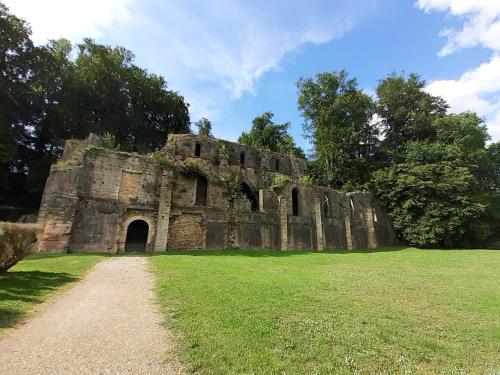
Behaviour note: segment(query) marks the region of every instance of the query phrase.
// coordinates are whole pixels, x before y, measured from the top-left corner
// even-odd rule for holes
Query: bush
[[[192,178],[199,177],[203,175],[203,172],[199,163],[195,160],[190,160],[186,162],[186,163],[182,168],[180,172],[184,177],[188,178]]]
[[[227,196],[231,197],[235,197],[236,196],[241,192],[241,184],[240,177],[236,174],[229,172],[222,172],[219,177],[221,182],[226,188],[226,192]]]
[[[156,163],[162,168],[167,169],[171,169],[174,165],[170,159],[169,161],[169,159],[165,153],[165,152],[160,151],[151,152],[148,156]]]
[[[116,140],[116,139],[115,135],[109,132],[105,132],[105,133],[101,135],[98,142],[98,146],[108,149],[112,150],[116,150],[119,149],[119,146]]]
[[[312,177],[309,175],[301,175],[299,178],[299,183],[304,186],[307,187],[311,187],[314,183],[313,177]]]
[[[286,177],[282,175],[276,175],[273,179],[270,189],[276,193],[277,195],[281,195],[281,194],[286,186],[290,183],[290,180]]]
[[[32,227],[26,228],[26,227],[2,225],[0,228],[0,274],[4,273],[25,257],[26,255],[30,253],[36,240],[36,230]]]

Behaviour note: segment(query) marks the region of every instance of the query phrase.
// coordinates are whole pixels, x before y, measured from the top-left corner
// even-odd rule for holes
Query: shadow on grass
[[[407,247],[386,247],[388,248],[366,249],[340,250],[326,250],[321,252],[313,251],[296,251],[292,250],[288,251],[254,249],[227,249],[223,250],[207,249],[181,250],[170,250],[166,252],[148,253],[142,255],[155,256],[173,255],[194,256],[237,256],[260,257],[287,257],[308,254],[327,254],[325,255],[341,254],[346,255],[358,253],[367,253],[394,252],[403,250]]]
[[[52,291],[67,283],[77,280],[77,277],[67,273],[61,272],[25,271],[12,271],[0,276],[0,328],[6,328],[11,326],[32,306],[44,300],[47,295]]]
[[[44,259],[53,259],[63,257],[69,257],[76,256],[80,257],[84,256],[88,256],[90,257],[98,255],[99,256],[110,256],[114,254],[102,252],[70,252],[68,253],[34,253],[30,254],[21,261],[23,261],[27,260]]]

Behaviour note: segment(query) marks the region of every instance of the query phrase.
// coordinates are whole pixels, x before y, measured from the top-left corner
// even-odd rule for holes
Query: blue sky
[[[493,140],[500,140],[500,0],[409,0],[261,1],[240,1],[218,0],[209,1],[135,0],[3,0],[13,11],[31,23],[34,40],[38,43],[63,36],[77,43],[83,36],[90,36],[103,43],[127,47],[136,54],[136,63],[166,77],[170,88],[180,92],[191,104],[192,121],[204,116],[213,122],[215,136],[235,141],[242,130],[249,130],[252,118],[265,111],[273,111],[277,122],[291,122],[291,132],[298,144],[308,150],[310,146],[302,136],[302,120],[297,109],[296,81],[301,77],[310,77],[319,72],[346,69],[367,93],[372,94],[379,80],[392,71],[417,72],[428,82],[427,90],[448,100],[454,113],[473,109],[486,119]]]

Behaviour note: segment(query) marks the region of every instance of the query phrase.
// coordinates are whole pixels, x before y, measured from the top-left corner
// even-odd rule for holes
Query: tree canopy
[[[295,142],[292,137],[288,134],[289,123],[279,124],[274,123],[273,120],[274,114],[271,112],[266,112],[253,119],[251,130],[247,133],[243,131],[240,137],[239,136],[238,142],[244,144],[263,150],[289,154],[303,158],[305,157],[303,150],[296,146]]]
[[[200,118],[195,124],[195,125],[198,129],[198,134],[203,135],[210,137],[212,137],[212,123],[206,118]]]
[[[315,171],[315,178],[317,182],[332,187],[340,188],[344,186],[359,187],[368,181],[373,162],[373,157],[377,140],[377,130],[370,122],[374,113],[375,105],[372,99],[357,88],[357,83],[355,79],[349,77],[346,71],[342,70],[338,72],[316,74],[315,78],[300,79],[297,85],[299,91],[298,106],[305,121],[303,127],[305,135],[310,139],[314,147]]]
[[[309,175],[319,184],[349,190],[356,188],[369,188],[383,201],[401,238],[417,246],[469,246],[483,244],[498,237],[500,218],[500,164],[498,143],[487,145],[489,138],[484,121],[474,113],[447,114],[448,105],[442,98],[432,96],[424,91],[425,83],[418,75],[390,74],[379,82],[376,92],[377,96],[374,101],[358,89],[355,79],[349,78],[345,71],[329,73],[321,73],[312,78],[298,80],[299,93],[298,106],[305,120],[304,130],[314,146],[314,156],[309,165]]]
[[[26,23],[11,13],[4,5],[0,3],[0,106],[0,177],[3,183],[0,187],[0,203],[21,197],[23,203],[29,202],[31,209],[37,208],[51,163],[61,154],[65,139],[86,137],[90,131],[99,134],[111,133],[124,150],[144,152],[155,150],[163,146],[169,133],[189,133],[189,106],[181,95],[168,89],[165,78],[150,73],[134,64],[134,55],[124,48],[103,45],[87,38],[75,46],[63,38],[38,47],[30,40],[31,31]]]

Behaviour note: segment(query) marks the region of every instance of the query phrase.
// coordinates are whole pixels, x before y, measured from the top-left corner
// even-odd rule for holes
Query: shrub
[[[276,175],[273,179],[270,189],[279,195],[283,192],[284,188],[290,183],[290,180],[286,177],[282,175]]]
[[[309,187],[313,185],[313,179],[311,176],[307,175],[301,175],[299,178],[299,182],[304,186]]]
[[[161,151],[157,151],[150,153],[148,156],[156,163],[162,168],[166,169],[170,169],[173,167],[173,163],[169,160],[165,153]]]
[[[229,145],[227,141],[219,140],[217,140],[219,151],[222,154],[227,155],[229,151]]]
[[[112,150],[119,149],[119,145],[117,143],[115,135],[109,132],[105,132],[105,133],[101,135],[98,142],[98,146],[108,149]]]
[[[230,172],[222,172],[219,177],[221,182],[226,188],[226,194],[230,197],[234,197],[241,192],[241,188],[240,179],[238,175]]]
[[[182,168],[180,172],[184,177],[191,178],[202,176],[203,174],[200,164],[195,160],[190,160],[186,162],[186,163]]]
[[[36,230],[31,227],[29,228],[3,225],[0,229],[0,274],[5,272],[21,260],[29,253],[30,253],[36,240]]]

